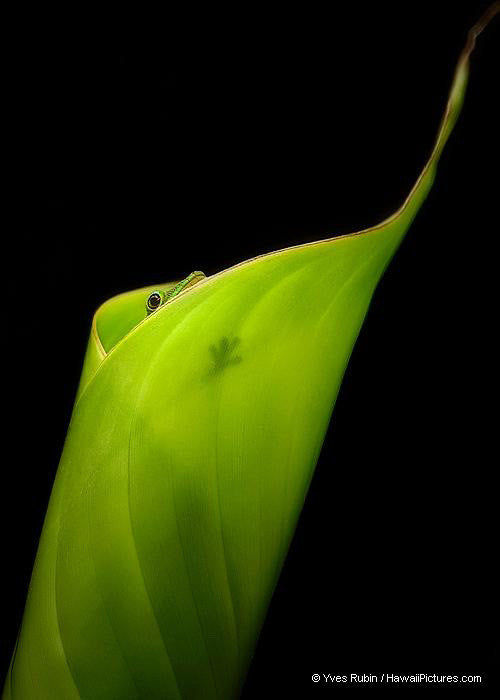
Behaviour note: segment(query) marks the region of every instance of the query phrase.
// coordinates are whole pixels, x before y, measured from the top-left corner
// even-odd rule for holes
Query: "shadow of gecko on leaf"
[[[209,350],[212,357],[212,366],[209,372],[209,376],[213,376],[219,374],[229,366],[238,364],[242,361],[242,357],[234,354],[235,349],[241,342],[240,338],[236,336],[230,339],[224,335],[219,341],[217,345],[213,344],[209,346]]]

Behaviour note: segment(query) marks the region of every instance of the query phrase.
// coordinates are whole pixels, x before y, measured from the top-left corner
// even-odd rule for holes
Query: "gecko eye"
[[[148,313],[150,313],[158,309],[162,303],[164,299],[163,293],[158,291],[153,291],[150,295],[147,300],[146,306]]]

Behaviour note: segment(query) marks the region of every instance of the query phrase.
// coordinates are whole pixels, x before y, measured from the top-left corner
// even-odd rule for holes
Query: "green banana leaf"
[[[147,315],[145,302],[157,286],[136,290],[110,299],[95,314],[76,401],[42,533],[22,624],[2,696],[4,700],[90,700],[232,698],[239,694],[275,586],[303,504],[348,360],[377,284],[433,184],[438,161],[461,109],[469,71],[469,59],[477,34],[498,9],[498,2],[473,30],[458,63],[445,112],[431,156],[405,202],[395,214],[377,226],[357,233],[292,247],[248,260],[191,286],[159,285],[167,301]]]

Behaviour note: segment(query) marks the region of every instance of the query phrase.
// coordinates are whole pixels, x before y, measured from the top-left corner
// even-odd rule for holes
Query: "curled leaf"
[[[190,286],[174,283],[161,287],[163,303],[146,314],[145,303],[155,286],[113,298],[96,311],[79,390],[41,538],[21,629],[4,690],[3,700],[213,698],[219,700],[238,696],[313,473],[344,371],[376,286],[431,187],[440,155],[461,109],[469,71],[469,58],[477,35],[499,7],[498,2],[472,32],[460,58],[434,148],[413,189],[397,212],[379,225],[357,233],[288,248],[251,259]]]

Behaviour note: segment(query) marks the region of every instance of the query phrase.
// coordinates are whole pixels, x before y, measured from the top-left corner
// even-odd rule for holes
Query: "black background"
[[[14,447],[2,470],[2,601],[0,671],[6,670],[22,613],[34,555],[74,399],[92,314],[101,301],[124,290],[186,275],[195,268],[210,274],[259,253],[373,225],[392,213],[408,193],[431,148],[459,52],[469,29],[489,2],[471,2],[350,4],[325,11],[306,6],[273,13],[242,8],[180,17],[85,17],[60,16],[24,19],[16,27],[8,62],[10,127],[5,133],[15,156],[8,177],[14,216],[4,239],[3,276],[7,283],[5,405],[9,408],[4,439]],[[349,692],[353,689],[311,684],[312,673],[483,673],[483,688],[498,680],[498,579],[493,568],[497,557],[498,495],[494,488],[498,424],[496,363],[499,110],[497,106],[500,22],[497,17],[476,47],[464,110],[441,162],[435,186],[377,291],[348,368],[304,510],[247,679],[243,698]]]

